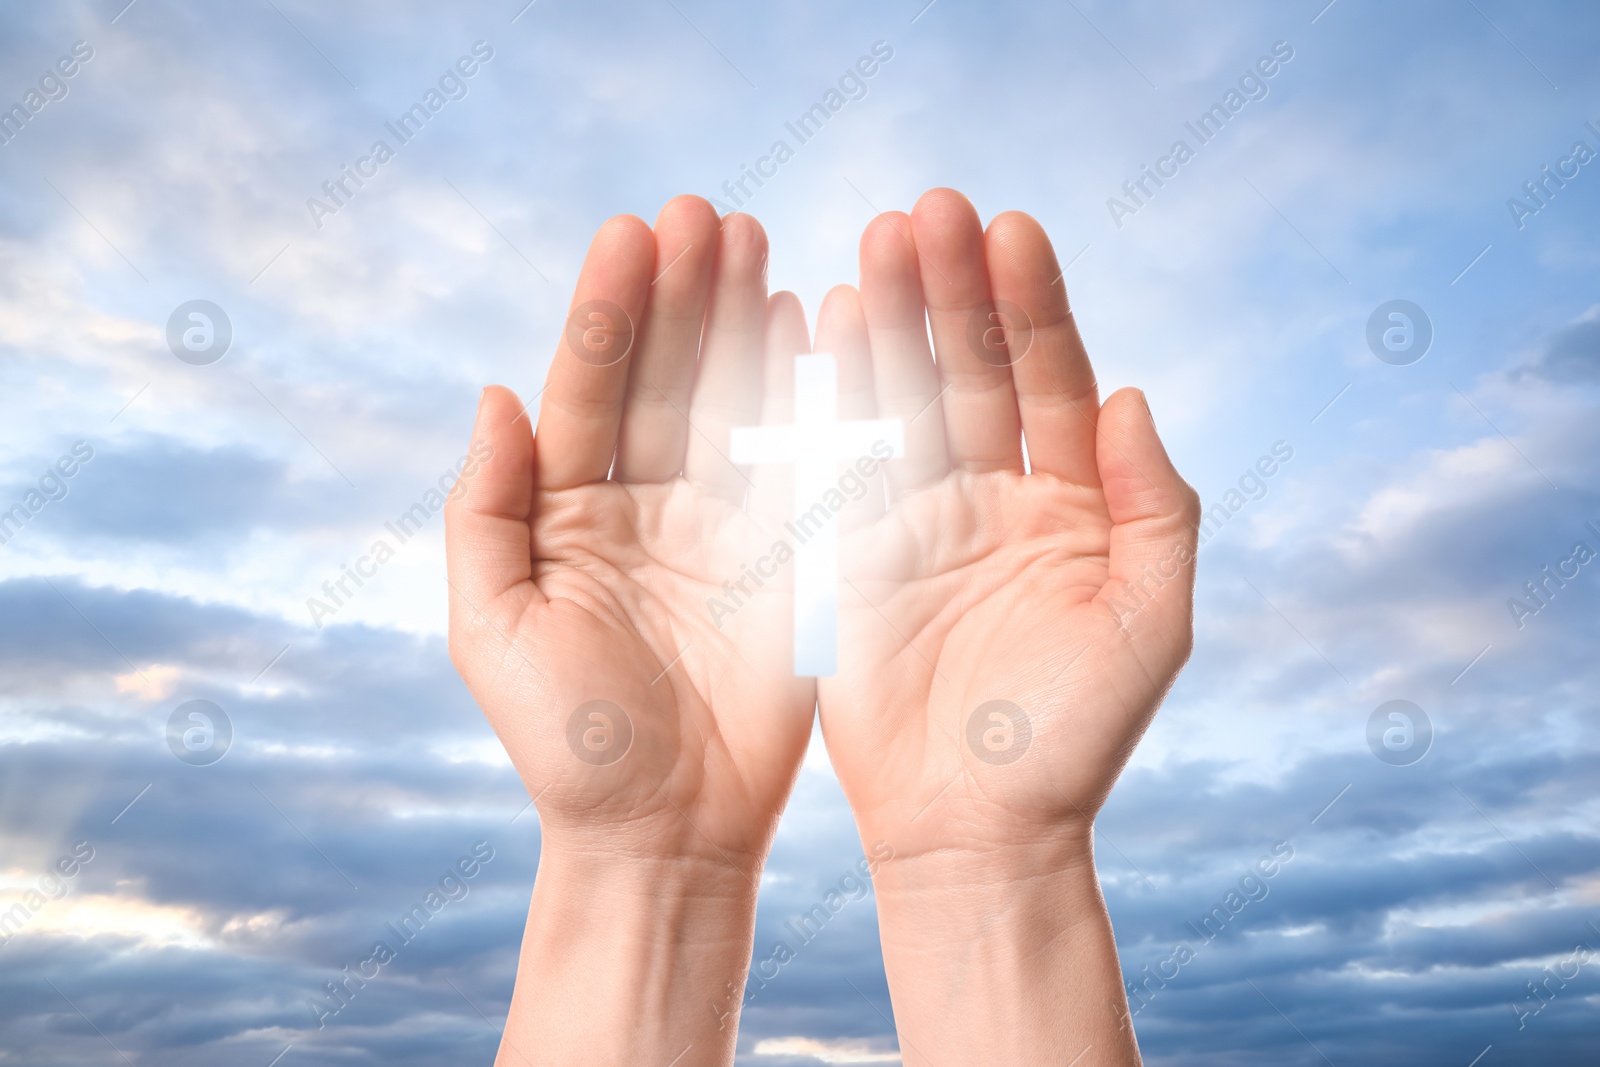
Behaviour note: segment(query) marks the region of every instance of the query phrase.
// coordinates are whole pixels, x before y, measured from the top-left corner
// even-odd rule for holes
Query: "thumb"
[[[446,549],[452,608],[470,614],[487,608],[506,591],[531,578],[531,516],[534,500],[532,435],[529,420],[515,393],[503,387],[491,385],[482,393],[467,459],[445,505]]]
[[[1112,524],[1108,579],[1099,596],[1117,616],[1119,625],[1133,633],[1150,629],[1181,645],[1185,654],[1192,640],[1193,591],[1200,505],[1198,496],[1176,471],[1158,435],[1143,392],[1130,388],[1118,391],[1105,401],[1098,416],[1096,443],[1097,463]]]

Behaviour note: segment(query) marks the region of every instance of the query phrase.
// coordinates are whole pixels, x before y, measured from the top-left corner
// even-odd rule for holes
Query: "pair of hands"
[[[609,220],[594,237],[571,303],[580,317],[603,300],[626,314],[623,359],[561,339],[533,427],[514,393],[497,386],[484,391],[473,436],[490,455],[447,507],[451,654],[539,807],[544,849],[500,1063],[730,1063],[761,868],[808,744],[814,709],[865,846],[886,842],[895,857],[875,875],[887,969],[904,1063],[1052,1062],[1137,1063],[1112,941],[1092,868],[1092,820],[1191,648],[1193,560],[1199,502],[1168,461],[1141,393],[1124,389],[1101,403],[1048,237],[1028,215],[1003,213],[986,228],[960,193],[932,190],[908,214],[880,214],[861,237],[860,289],[839,285],[824,298],[813,342],[796,296],[766,293],[767,238],[756,220],[680,196],[650,226],[630,215]],[[789,567],[733,600],[725,589],[780,539],[791,509],[786,470],[741,468],[727,459],[733,427],[792,422],[794,356],[813,350],[836,356],[841,419],[892,418],[905,423],[905,455],[884,464],[840,517],[839,674],[818,680],[793,676]]]

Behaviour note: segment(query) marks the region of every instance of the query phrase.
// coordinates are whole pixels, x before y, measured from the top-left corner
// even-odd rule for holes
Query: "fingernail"
[[[1149,421],[1152,427],[1156,426],[1152,410],[1149,404],[1148,399],[1145,393],[1142,389],[1138,389],[1137,392],[1146,412]]]

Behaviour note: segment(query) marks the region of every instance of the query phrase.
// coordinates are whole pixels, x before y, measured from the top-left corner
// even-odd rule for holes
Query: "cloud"
[[[715,12],[708,6],[473,8],[132,6],[15,7],[0,18],[5,69],[31,72],[83,37],[97,58],[3,153],[11,179],[0,199],[0,503],[9,504],[75,439],[92,440],[97,458],[0,553],[0,915],[78,840],[97,856],[0,954],[0,1063],[103,1062],[116,1054],[188,1067],[217,1062],[342,1065],[490,1063],[507,1006],[539,845],[537,812],[446,657],[438,530],[432,529],[321,630],[303,604],[464,451],[477,388],[501,379],[532,399],[541,385],[589,233],[611,213],[652,214],[677,191],[713,192],[877,38],[896,58],[752,204],[773,237],[772,282],[809,298],[853,276],[860,227],[936,183],[964,188],[986,215],[1022,206],[1049,228],[1103,385],[1145,384],[1176,462],[1210,499],[1279,438],[1296,458],[1204,552],[1195,656],[1100,818],[1096,851],[1126,971],[1140,978],[1280,840],[1296,856],[1135,1019],[1148,1064],[1427,1062],[1489,1066],[1581,1061],[1592,1049],[1600,971],[1586,967],[1520,1028],[1513,1006],[1600,921],[1594,575],[1585,573],[1518,630],[1504,604],[1600,517],[1593,396],[1600,351],[1593,287],[1595,206],[1576,184],[1519,232],[1503,205],[1582,125],[1562,100],[1595,98],[1594,12],[1419,7],[1241,8],[1225,14],[1144,0],[1130,8],[811,5]],[[871,896],[842,909],[755,997],[742,1018],[741,1065],[896,1062]],[[754,963],[863,853],[851,815],[819,745],[804,769],[763,880]],[[478,37],[498,51],[471,90],[320,231],[304,201]],[[1104,202],[1279,37],[1297,57],[1217,142],[1119,232]],[[324,1032],[305,1004],[478,839],[499,850],[470,897],[446,911]],[[1367,315],[1392,296],[1416,300],[1434,320],[1434,350],[1410,368],[1378,363],[1362,339]],[[165,347],[166,316],[199,295],[226,308],[235,346],[213,367],[181,365]],[[233,748],[209,768],[180,763],[166,746],[166,717],[190,698],[214,700],[233,722]],[[1432,716],[1435,747],[1411,768],[1381,764],[1366,746],[1368,715],[1400,696]]]
[[[1588,384],[1600,380],[1600,308],[1591,308],[1582,317],[1554,333],[1549,337],[1535,362],[1527,369],[1527,373],[1542,377],[1552,382],[1566,384]]]
[[[113,678],[118,693],[130,693],[145,701],[163,700],[172,694],[181,674],[177,667],[164,664],[152,664]]]

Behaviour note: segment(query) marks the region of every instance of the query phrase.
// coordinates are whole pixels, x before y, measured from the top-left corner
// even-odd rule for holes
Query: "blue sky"
[[[0,18],[0,106],[53,95],[0,149],[0,507],[51,496],[0,549],[0,913],[32,900],[0,951],[0,1064],[216,1063],[440,1065],[491,1061],[537,858],[537,814],[445,655],[441,529],[428,527],[320,628],[305,603],[460,459],[481,385],[538,391],[589,235],[612,213],[653,214],[680,191],[715,196],[784,138],[795,152],[746,203],[772,235],[771,280],[814,308],[830,284],[853,279],[860,228],[936,184],[962,188],[986,218],[1012,207],[1034,213],[1052,234],[1103,390],[1141,385],[1181,471],[1215,505],[1279,442],[1293,451],[1202,551],[1195,655],[1101,817],[1098,857],[1128,979],[1197,947],[1135,1019],[1150,1064],[1573,1063],[1600,1035],[1600,963],[1572,963],[1577,944],[1600,950],[1595,562],[1519,620],[1507,604],[1600,531],[1600,162],[1576,162],[1575,141],[1600,152],[1600,14],[1591,5],[1488,0],[1184,3],[714,5],[703,0],[326,6],[295,0],[211,6],[115,1],[9,8]],[[870,897],[848,906],[753,998],[740,1039],[740,1064],[897,1063]],[[757,957],[862,855],[820,743],[814,744],[762,886]],[[352,1005],[317,1032],[304,1003],[480,841],[495,857]],[[491,52],[453,98],[334,214],[315,219],[307,204],[480,42]],[[234,335],[221,361],[195,367],[168,351],[168,317],[196,298],[224,308]],[[1382,362],[1365,339],[1374,309],[1397,298],[1421,307],[1434,336],[1419,362]],[[175,759],[167,720],[193,698],[225,709],[232,749],[209,767]],[[1375,757],[1367,723],[1387,700],[1411,700],[1432,723],[1432,747],[1408,766]],[[803,145],[786,130],[880,42],[893,56]],[[1209,943],[1190,930],[1282,841],[1294,853]],[[1186,130],[1277,47],[1292,53],[1206,144]],[[1182,138],[1194,155],[1129,215],[1107,205]],[[1530,216],[1507,204],[1565,158],[1568,176]]]

